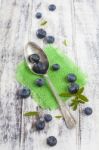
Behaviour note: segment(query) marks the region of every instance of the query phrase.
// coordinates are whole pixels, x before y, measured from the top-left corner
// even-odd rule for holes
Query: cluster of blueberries
[[[44,117],[44,119],[42,118],[37,121],[35,125],[37,130],[39,131],[44,129],[45,127],[45,121],[47,123],[51,121],[52,121],[52,116],[49,114],[45,114]],[[56,137],[52,136],[50,136],[46,139],[48,140],[46,141],[49,146],[55,146],[57,143],[57,141]]]
[[[48,37],[46,31],[43,29],[41,28],[37,30],[36,35],[39,39],[44,39],[45,42],[50,44],[53,43],[54,43],[55,39],[54,37],[50,35]],[[56,8],[57,7],[53,4],[50,4],[48,7],[49,11],[54,11]],[[38,12],[37,12],[35,16],[36,16],[37,19],[41,19],[42,17],[42,13]]]

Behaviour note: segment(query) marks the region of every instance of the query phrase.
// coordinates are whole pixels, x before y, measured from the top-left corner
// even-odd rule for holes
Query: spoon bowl
[[[41,48],[33,42],[29,42],[26,46],[24,50],[25,59],[27,64],[29,68],[32,72],[33,73],[37,74],[38,75],[42,75],[46,74],[49,68],[49,64],[48,57],[47,56]],[[31,63],[29,60],[29,56],[33,55],[31,54],[35,54],[39,55],[40,59],[40,62],[43,62],[41,63],[45,65],[46,69],[42,74],[42,72],[40,73],[35,72],[33,69],[33,66],[37,63],[33,62],[35,63]]]

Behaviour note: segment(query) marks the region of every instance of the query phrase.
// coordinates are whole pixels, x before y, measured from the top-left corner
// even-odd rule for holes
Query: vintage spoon
[[[67,108],[65,104],[60,98],[60,97],[57,92],[50,79],[47,73],[48,71],[49,66],[49,62],[47,57],[43,50],[37,45],[33,42],[29,42],[29,44],[28,42],[24,50],[25,59],[27,64],[29,68],[32,72],[32,73],[43,76],[46,80],[54,96],[55,97],[60,109],[62,115],[68,128],[70,129],[74,127],[75,127],[76,123],[75,119],[74,118],[70,112]],[[29,56],[33,54],[38,54],[40,57],[40,61],[45,64],[46,68],[46,69],[43,73],[39,73],[39,74],[34,71],[33,68],[35,64],[36,63],[31,63],[29,60]]]

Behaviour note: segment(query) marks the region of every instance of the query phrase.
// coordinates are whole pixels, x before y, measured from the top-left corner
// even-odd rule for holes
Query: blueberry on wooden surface
[[[84,109],[84,113],[87,115],[91,115],[93,111],[91,107],[87,107]]]
[[[39,62],[40,58],[38,54],[33,54],[29,56],[29,61],[32,63],[36,62],[37,64]]]
[[[57,7],[53,4],[50,4],[48,7],[49,11],[54,11],[56,8]]]
[[[53,70],[56,71],[60,69],[60,65],[58,64],[53,64],[52,67]]]
[[[47,144],[50,146],[55,146],[57,143],[57,139],[53,136],[51,136],[47,138]]]
[[[72,73],[68,74],[66,78],[68,82],[75,82],[77,79],[76,75]]]
[[[45,113],[44,118],[46,122],[50,122],[52,120],[52,116],[50,114],[46,114]]]
[[[42,17],[42,13],[38,12],[37,12],[35,16],[38,20],[39,19]]]
[[[55,39],[53,36],[49,36],[45,37],[45,42],[49,44],[50,44],[54,43]]]
[[[68,87],[68,91],[72,94],[76,94],[77,93],[79,89],[79,85],[75,83],[73,83]]]
[[[36,84],[37,86],[42,87],[43,86],[45,82],[43,78],[40,78],[36,80]]]
[[[45,126],[45,122],[42,120],[38,120],[35,125],[37,130],[43,130]]]
[[[25,98],[29,97],[31,93],[30,89],[23,87],[25,88],[23,88],[19,90],[18,91],[17,93],[19,98]]]
[[[37,37],[40,39],[42,39],[46,37],[46,31],[45,30],[41,28],[42,29],[38,29],[36,33]]]

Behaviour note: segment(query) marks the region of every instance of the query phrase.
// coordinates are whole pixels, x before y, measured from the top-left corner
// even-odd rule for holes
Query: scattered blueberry
[[[57,143],[57,139],[53,136],[51,136],[47,138],[47,144],[50,146],[55,146]]]
[[[43,15],[39,12],[37,12],[35,16],[36,16],[37,19],[40,19],[42,16]]]
[[[56,71],[60,69],[60,65],[58,64],[53,64],[52,67],[53,70]]]
[[[71,73],[69,74],[68,74],[66,78],[68,82],[75,82],[77,79],[76,75]]]
[[[53,36],[49,36],[45,37],[45,42],[50,44],[53,43],[54,43],[55,39]]]
[[[50,114],[46,114],[45,113],[44,118],[46,122],[50,122],[52,120],[52,116]]]
[[[50,11],[54,11],[56,8],[56,6],[54,4],[50,4],[48,8]]]
[[[43,78],[38,79],[36,81],[36,85],[40,87],[44,85],[45,82]]]
[[[39,62],[40,58],[38,54],[33,54],[29,56],[29,61],[32,63],[36,62],[37,64]]]
[[[22,88],[24,89],[20,89],[17,94],[19,94],[17,95],[21,98],[25,98],[29,97],[31,92],[30,93],[30,89],[26,88]]]
[[[72,94],[76,94],[77,93],[79,89],[79,85],[75,83],[73,83],[68,87],[68,91]]]
[[[36,123],[36,129],[39,130],[43,130],[45,126],[45,122],[42,120],[38,120]]]
[[[92,112],[92,108],[88,107],[87,106],[84,110],[84,113],[87,115],[91,115],[93,111]]]
[[[37,37],[40,39],[47,37],[46,36],[46,31],[43,29],[38,29],[36,33]]]
[[[47,70],[47,68],[46,64],[45,64],[41,62],[40,62],[36,64],[34,64],[33,69],[34,72],[40,74],[45,74]]]

